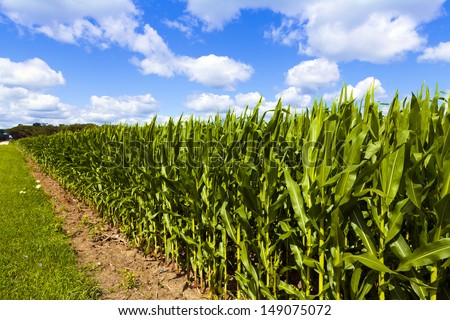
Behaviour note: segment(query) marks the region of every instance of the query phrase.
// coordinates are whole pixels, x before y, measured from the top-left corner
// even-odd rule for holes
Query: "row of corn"
[[[19,146],[67,188],[97,208],[104,219],[113,223],[147,254],[157,256],[187,277],[188,283],[208,291],[213,298],[270,299],[449,299],[450,295],[450,117],[447,98],[438,93],[433,96],[423,87],[420,92],[402,100],[396,95],[385,114],[374,100],[373,88],[360,103],[349,97],[344,88],[340,98],[329,107],[318,99],[308,111],[297,114],[279,104],[270,113],[261,113],[258,106],[239,115],[232,112],[206,120],[182,118],[161,124],[155,120],[143,126],[107,125],[76,133],[67,132],[48,137],[40,137],[20,140]]]

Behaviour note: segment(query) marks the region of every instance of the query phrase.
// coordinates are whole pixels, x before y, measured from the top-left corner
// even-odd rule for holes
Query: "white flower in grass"
[[[26,192],[22,190],[23,191],[18,192],[21,194],[27,193]]]
[[[37,189],[41,188],[41,185],[39,183],[36,187]]]
[[[35,180],[37,181],[35,182],[39,184],[40,182],[40,180]]]

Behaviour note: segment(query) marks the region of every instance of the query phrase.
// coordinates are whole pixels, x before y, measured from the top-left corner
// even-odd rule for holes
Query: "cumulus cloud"
[[[52,69],[43,61],[41,59],[35,58],[21,62],[14,62],[7,58],[0,58],[0,85],[3,85],[13,87],[21,87],[31,89],[39,89],[51,87],[64,84],[65,80],[61,72],[57,72]]]
[[[22,88],[9,88],[0,86],[0,127],[5,128],[21,123],[24,124],[29,124],[37,122],[57,125],[61,123],[95,123],[99,124],[108,123],[144,123],[152,119],[158,109],[159,104],[157,100],[150,94],[131,96],[120,96],[116,97],[106,96],[91,96],[89,104],[83,107],[77,107],[61,102],[59,98],[55,96],[32,91]],[[159,118],[164,119],[164,115]]]
[[[249,92],[247,93],[238,93],[233,97],[229,95],[219,95],[211,93],[206,93],[194,94],[187,97],[185,105],[185,108],[198,114],[205,117],[209,116],[213,116],[218,113],[223,114],[233,109],[237,114],[241,114],[248,107],[250,111],[256,106],[261,98],[262,104],[259,110],[264,111],[275,106],[273,102],[267,102],[260,92]]]
[[[202,94],[197,94],[189,96],[185,105],[185,107],[189,110],[200,112],[220,112],[218,113],[224,112],[233,107],[235,103],[233,99],[228,95],[218,95],[210,93],[200,93]]]
[[[5,58],[0,58],[0,128],[7,128],[17,124],[46,123],[57,125],[61,123],[77,123],[93,122],[101,124],[106,122],[110,123],[125,122],[131,123],[149,121],[157,110],[159,105],[158,101],[150,94],[131,96],[126,95],[117,97],[105,96],[92,96],[88,105],[78,108],[63,102],[58,97],[46,92],[52,88],[65,83],[63,74],[52,69],[43,60],[36,58],[20,62],[15,62]]]
[[[238,81],[245,82],[250,78],[253,72],[253,68],[247,65],[225,56],[217,56],[212,54],[210,55],[201,57],[196,59],[185,57],[183,59],[179,59],[176,65],[179,66],[180,71],[188,76],[189,80],[201,83],[209,86],[218,87],[222,87],[229,90],[233,90],[236,82]]]
[[[171,77],[175,74],[181,74],[187,76],[189,80],[195,82],[208,86],[226,89],[227,90],[234,90],[237,82],[244,82],[249,80],[254,71],[252,67],[248,65],[235,60],[226,56],[217,56],[213,54],[196,58],[185,56],[175,56],[172,54],[151,55],[142,60],[136,58],[131,61],[139,68],[143,74],[157,74],[162,76]]]
[[[221,30],[226,23],[238,17],[241,6],[235,1],[222,1],[219,3],[211,1],[193,1],[187,0],[187,10],[196,17],[200,19],[204,24],[203,29],[206,31]]]
[[[324,87],[330,86],[334,84],[338,81],[340,76],[339,69],[336,63],[327,60],[322,58],[304,61],[288,70],[286,77],[286,84],[293,87],[308,91],[314,91]]]
[[[235,105],[243,109],[248,106],[250,108],[254,108],[252,107],[256,106],[259,102],[261,98],[263,103],[265,100],[259,92],[251,92],[247,93],[239,93],[235,95]]]
[[[61,102],[59,98],[50,94],[45,93],[44,91],[56,86],[65,84],[65,80],[61,72],[53,70],[43,60],[36,58],[20,62],[14,62],[7,58],[0,58],[0,127],[4,128],[19,123],[28,123],[39,122],[52,123],[65,118],[69,115],[70,106]]]
[[[37,122],[56,124],[70,117],[71,113],[71,106],[62,103],[58,97],[52,95],[39,92],[20,87],[7,87],[0,84],[0,127],[5,128],[21,123],[24,124],[29,124]]]
[[[378,63],[382,63],[401,58],[407,53],[420,50],[426,42],[425,37],[418,32],[421,25],[435,19],[442,11],[442,6],[445,0],[424,0],[398,1],[385,0],[377,1],[365,1],[339,0],[335,1],[321,0],[307,0],[303,1],[291,0],[272,1],[268,0],[234,0],[223,2],[219,5],[213,1],[193,0],[187,0],[187,11],[205,24],[204,30],[209,31],[223,28],[225,24],[239,17],[240,11],[247,9],[268,9],[281,14],[286,18],[291,20],[291,25],[286,22],[277,28],[273,27],[266,32],[266,36],[284,44],[289,44],[297,40],[301,52],[313,56],[324,57],[334,61],[344,61],[357,60]]]
[[[99,43],[106,45],[110,44],[111,37],[105,34],[109,31],[104,27],[103,23],[111,17],[115,17],[118,24],[113,31],[121,33],[127,24],[133,29],[135,25],[134,16],[138,14],[138,11],[132,2],[128,0],[116,0],[112,1],[102,0],[95,1],[85,0],[80,0],[75,2],[70,0],[50,1],[42,1],[38,2],[30,0],[3,0],[0,5],[0,11],[10,19],[17,24],[28,27],[33,31],[42,33],[56,40],[68,43],[75,43],[81,40],[90,42],[94,44]]]
[[[352,97],[358,99],[362,99],[366,94],[369,89],[373,86],[375,89],[374,93],[376,98],[379,99],[386,98],[387,94],[380,80],[374,77],[368,77],[358,82],[355,86],[351,85],[352,84],[347,85],[347,90],[348,98]],[[328,101],[338,99],[340,95],[340,91],[334,91],[336,92],[331,92],[323,94],[323,100]]]
[[[121,122],[134,123],[139,122],[141,123],[150,120],[158,109],[159,102],[150,94],[131,96],[126,95],[114,97],[108,96],[92,96],[90,99],[90,104],[81,110],[79,122],[110,123],[117,123]]]
[[[277,42],[287,46],[291,46],[299,43],[300,40],[304,38],[302,29],[299,23],[298,19],[283,17],[282,21],[280,26],[276,27],[272,25],[269,30],[264,31],[264,37],[272,39],[275,42]]]
[[[166,77],[171,77],[178,74],[187,76],[190,80],[209,86],[233,89],[237,82],[246,81],[251,77],[253,70],[250,66],[225,56],[221,57],[213,55],[209,55],[196,58],[175,54],[156,30],[148,24],[142,25],[141,20],[142,13],[137,9],[132,0],[82,0],[75,2],[71,0],[47,1],[37,3],[33,0],[5,0],[0,3],[0,11],[17,25],[26,27],[33,32],[42,33],[58,41],[74,44],[85,43],[105,49],[113,45],[118,45],[144,57],[134,57],[130,60],[144,74],[154,74]],[[184,32],[188,32],[187,23],[194,24],[192,17],[183,19],[185,24],[166,22],[167,25],[181,29],[185,26]]]
[[[418,61],[421,62],[450,62],[450,42],[442,42],[437,45],[438,46],[426,48],[423,53],[423,54],[418,57]]]
[[[386,93],[385,89],[383,88],[380,80],[373,77],[368,77],[363,80],[357,83],[355,87],[351,85],[348,86],[348,90],[349,92],[353,92],[353,97],[360,99],[364,97],[364,96],[370,88],[374,87],[375,89],[375,94],[377,98],[383,98],[387,96]]]
[[[283,105],[289,105],[296,108],[305,108],[310,105],[311,99],[312,99],[310,95],[306,94],[302,94],[300,90],[298,88],[294,87],[289,87],[276,95],[277,99],[281,98]]]
[[[280,98],[285,106],[289,105],[295,108],[304,108],[308,106],[312,99],[310,95],[301,93],[299,89],[292,87],[290,87],[276,94],[273,99],[268,101],[258,92],[238,93],[233,97],[229,95],[219,95],[211,93],[205,93],[195,94],[188,96],[185,105],[186,109],[202,117],[207,118],[211,116],[215,116],[218,113],[223,115],[231,109],[239,115],[243,113],[248,105],[248,110],[253,110],[260,100],[262,102],[259,109],[261,112],[265,112],[274,109]]]
[[[374,13],[369,16],[365,22],[357,25],[347,26],[339,21],[333,23],[324,21],[310,22],[307,27],[309,37],[307,42],[300,51],[312,56],[321,56],[336,60],[343,61],[357,60],[378,63],[384,63],[394,59],[399,59],[408,52],[419,50],[426,40],[416,31],[417,23],[411,17],[385,13]]]

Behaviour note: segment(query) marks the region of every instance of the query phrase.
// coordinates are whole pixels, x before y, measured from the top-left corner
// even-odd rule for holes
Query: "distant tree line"
[[[20,124],[14,127],[7,129],[0,129],[0,135],[3,135],[3,133],[7,133],[13,137],[13,139],[18,139],[42,135],[51,135],[59,132],[66,131],[70,131],[74,132],[83,130],[84,129],[97,126],[96,124],[90,124],[92,123],[84,124],[73,124],[69,125],[61,124],[58,126],[42,123],[35,123],[31,125],[24,125]]]

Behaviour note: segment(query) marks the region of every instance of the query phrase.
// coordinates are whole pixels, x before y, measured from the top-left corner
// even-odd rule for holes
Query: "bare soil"
[[[188,287],[185,276],[176,273],[168,266],[154,258],[146,257],[126,240],[115,228],[103,222],[96,212],[61,187],[58,182],[42,172],[32,160],[26,159],[34,178],[39,181],[43,189],[48,195],[54,207],[57,217],[61,220],[63,230],[70,238],[80,267],[84,269],[88,275],[94,278],[100,289],[100,299],[112,299],[117,300],[138,299],[142,300],[151,299],[160,299],[171,300],[180,299],[196,300],[209,298],[197,289]]]

